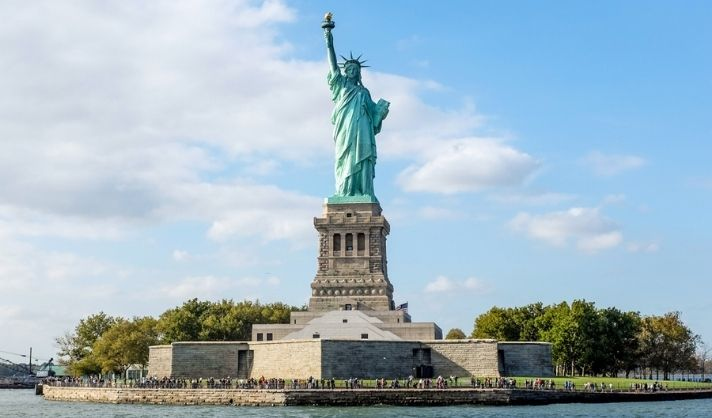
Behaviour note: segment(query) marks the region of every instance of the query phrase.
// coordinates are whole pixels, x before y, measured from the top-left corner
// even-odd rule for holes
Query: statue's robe
[[[331,119],[334,128],[333,135],[335,143],[335,170],[336,196],[352,196],[367,195],[375,197],[373,186],[373,180],[375,176],[376,152],[375,135],[380,131],[383,117],[378,110],[367,89],[361,85],[349,82],[340,72],[330,72],[327,79],[332,95],[332,99],[335,104]]]

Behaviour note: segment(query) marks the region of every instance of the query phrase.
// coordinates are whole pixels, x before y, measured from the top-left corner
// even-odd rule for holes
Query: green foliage
[[[145,366],[148,362],[149,346],[162,343],[166,344],[176,341],[238,341],[251,340],[251,326],[256,323],[288,323],[291,311],[305,311],[307,306],[295,307],[280,303],[262,304],[258,301],[244,301],[236,303],[231,300],[222,300],[218,302],[202,301],[191,299],[179,306],[165,311],[156,319],[152,317],[139,317],[129,320],[109,316],[102,312],[80,320],[73,333],[68,333],[55,339],[60,347],[59,354],[74,375],[85,375],[105,373],[122,373],[131,365]]]
[[[661,316],[652,316],[643,318],[640,336],[641,353],[643,353],[642,359],[646,366],[663,371],[664,379],[668,378],[669,374],[674,371],[688,368],[695,363],[694,357],[699,340],[699,336],[693,334],[691,330],[683,323],[680,317],[680,312],[671,312]]]
[[[252,325],[256,323],[288,323],[291,311],[303,310],[305,308],[297,308],[282,303],[262,304],[258,301],[244,301],[236,303],[231,300],[224,300],[217,302],[200,301],[193,299],[185,302],[182,306],[171,309],[160,315],[158,322],[158,328],[161,342],[167,344],[174,341],[229,341],[250,340]]]
[[[122,373],[130,366],[136,364],[143,367],[148,364],[149,346],[158,344],[157,321],[151,317],[139,317],[130,321],[121,319],[103,333],[93,346],[93,356],[100,366],[103,373]]]
[[[558,374],[583,375],[589,374],[614,376],[622,370],[627,375],[636,368],[644,367],[663,371],[665,378],[671,372],[678,370],[688,370],[696,368],[695,351],[698,339],[682,322],[677,311],[660,317],[652,316],[643,318],[636,312],[624,312],[614,308],[597,309],[594,303],[576,299],[570,305],[565,302],[555,305],[544,306],[540,303],[532,304],[523,307],[507,308],[494,307],[476,318],[472,337],[477,338],[490,338],[513,341],[520,340],[547,341],[552,343],[552,355]]]
[[[452,328],[447,334],[445,338],[446,340],[461,339],[465,339],[466,337],[465,333],[460,329],[458,328]]]
[[[58,354],[63,364],[67,365],[71,373],[75,375],[90,374],[100,373],[101,367],[92,354],[94,345],[101,335],[117,322],[116,318],[106,315],[103,311],[97,314],[91,315],[86,318],[80,320],[73,333],[67,333],[63,336],[59,337],[55,340],[59,346],[59,350]]]
[[[159,316],[157,327],[163,343],[169,343],[173,341],[198,341],[202,328],[202,318],[211,306],[211,302],[207,301],[199,301],[195,298],[184,302],[183,305],[166,311]]]
[[[474,329],[472,335],[473,338],[491,338],[501,340],[515,341],[519,339],[519,330],[512,317],[511,313],[511,309],[500,308],[495,306],[486,313],[476,317]]]
[[[620,371],[624,371],[627,377],[631,371],[639,366],[639,336],[641,328],[641,318],[637,312],[623,312],[614,307],[599,310],[598,314],[596,334],[596,349],[593,356],[591,365],[593,373],[614,376]]]
[[[539,332],[536,319],[544,313],[544,308],[542,303],[535,303],[523,307],[511,308],[504,308],[494,307],[487,312],[476,318],[475,325],[472,335],[473,338],[491,338],[500,340],[515,341],[528,341],[537,340]]]

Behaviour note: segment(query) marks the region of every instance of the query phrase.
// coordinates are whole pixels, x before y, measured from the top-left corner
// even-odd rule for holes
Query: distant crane
[[[8,369],[21,374],[25,375],[29,374],[28,366],[24,364],[17,364],[7,359],[0,357],[0,367]]]
[[[27,375],[34,375],[32,368],[33,360],[39,363],[40,359],[32,357],[32,348],[30,347],[29,357],[25,354],[16,353],[2,350],[0,350],[0,353],[27,358],[28,358],[27,364],[23,364],[14,362],[6,358],[0,357],[0,367],[4,367],[10,370],[21,373]]]

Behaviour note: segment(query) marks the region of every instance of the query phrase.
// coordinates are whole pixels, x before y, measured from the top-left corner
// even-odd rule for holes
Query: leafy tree
[[[460,329],[458,328],[457,328],[450,329],[445,338],[447,340],[454,340],[465,339],[466,337],[465,333]]]
[[[175,341],[195,341],[200,340],[200,333],[202,329],[202,317],[208,310],[211,303],[208,301],[200,301],[196,298],[183,302],[183,305],[166,311],[160,315],[157,326],[160,337],[162,343],[169,343]]]
[[[500,308],[495,306],[485,313],[476,318],[475,323],[475,327],[472,334],[473,338],[491,338],[500,340],[515,341],[529,341],[538,340],[540,330],[537,323],[537,318],[544,314],[546,309],[541,302],[520,307],[512,308]]]
[[[598,309],[595,334],[596,336],[593,345],[595,350],[592,354],[592,362],[591,366],[593,374],[607,374],[613,378],[621,370],[625,371],[627,376],[638,364],[638,350],[639,346],[638,335],[640,331],[641,321],[639,314],[635,312],[623,312],[615,308]]]
[[[131,320],[120,319],[106,331],[102,335],[95,343],[93,349],[93,356],[101,367],[103,373],[112,372],[122,374],[132,365],[136,364],[144,367],[148,364],[149,346],[158,344],[157,320],[151,317],[138,317]]]
[[[116,323],[117,319],[102,312],[100,312],[80,320],[73,333],[66,332],[63,336],[56,338],[56,341],[59,346],[59,354],[61,363],[67,365],[71,373],[75,375],[90,374],[97,374],[101,371],[101,367],[92,355],[93,346],[97,339],[109,328]]]
[[[511,314],[511,309],[495,307],[477,317],[474,324],[474,328],[472,334],[472,338],[488,338],[507,341],[515,341],[519,340],[520,331],[519,327],[515,322]]]
[[[540,302],[531,304],[521,307],[514,308],[511,314],[513,321],[517,326],[519,330],[519,336],[518,340],[523,341],[535,341],[539,339],[540,329],[537,320],[540,317],[546,312],[547,308]]]
[[[218,302],[202,301],[193,299],[186,302],[181,306],[165,311],[158,320],[158,328],[161,342],[166,344],[175,341],[229,341],[250,340],[252,325],[256,323],[288,323],[291,311],[305,310],[281,303],[262,304],[258,301],[244,301],[236,303],[232,300],[222,300]]]
[[[81,320],[73,333],[68,333],[56,339],[60,347],[59,353],[64,359],[63,363],[69,365],[72,373],[76,375],[98,374],[111,372],[122,373],[130,366],[135,364],[145,366],[148,360],[149,346],[161,343],[165,344],[177,341],[237,341],[250,339],[252,325],[256,323],[288,323],[291,311],[306,311],[306,305],[298,308],[281,303],[262,304],[258,301],[244,301],[237,303],[231,300],[223,300],[218,302],[202,301],[191,299],[176,307],[163,312],[157,320],[151,317],[143,317],[130,320],[111,317],[101,312]]]
[[[694,364],[694,357],[699,339],[682,321],[680,317],[680,312],[670,312],[662,316],[651,316],[643,318],[641,329],[639,336],[641,357],[650,371],[652,378],[652,370],[663,371],[663,379],[668,379],[670,373],[679,370],[689,370],[691,364]]]
[[[570,306],[566,303],[559,304],[547,311],[548,318],[541,323],[547,322],[550,327],[541,333],[542,340],[552,342],[552,353],[555,364],[566,374],[567,369],[573,375],[578,371],[583,375],[592,364],[595,353],[594,343],[597,337],[595,333],[596,325],[596,310],[593,303],[582,300],[575,300]]]
[[[594,303],[576,299],[570,304],[563,302],[557,305],[542,306],[541,302],[514,308],[494,307],[476,318],[472,337],[477,338],[489,338],[512,341],[521,340],[552,342],[552,356],[558,374],[600,374],[613,376],[624,370],[627,377],[631,371],[639,367],[646,367],[651,370],[661,370],[666,378],[672,371],[696,369],[701,360],[695,358],[695,350],[698,338],[681,322],[678,311],[659,317],[654,316],[642,318],[637,312],[623,312],[616,308],[597,309]]]
[[[571,317],[570,308],[567,302],[563,302],[549,310],[541,319],[539,323],[546,324],[546,328],[542,329],[540,336],[543,340],[552,343],[552,358],[557,370],[557,374],[566,374],[567,366],[571,365],[572,372],[577,359],[574,358],[575,350],[570,343],[576,332],[576,326]]]

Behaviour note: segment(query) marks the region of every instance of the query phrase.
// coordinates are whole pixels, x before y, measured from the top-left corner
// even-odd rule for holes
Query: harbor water
[[[180,418],[197,417],[299,417],[307,418],[316,417],[335,417],[392,418],[412,417],[424,418],[447,417],[588,417],[712,417],[712,399],[658,402],[615,403],[605,404],[564,404],[540,406],[497,406],[405,407],[382,406],[362,407],[261,407],[128,405],[98,404],[48,401],[34,394],[34,390],[0,390],[0,417],[50,417],[57,418],[98,417],[106,418],[161,417]]]

